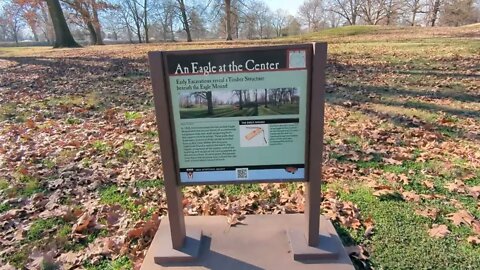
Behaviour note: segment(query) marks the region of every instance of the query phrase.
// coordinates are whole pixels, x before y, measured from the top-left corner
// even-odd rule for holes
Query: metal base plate
[[[168,218],[163,219],[158,231],[149,249],[140,270],[149,270],[172,269],[178,270],[195,269],[234,270],[287,269],[297,270],[324,269],[353,270],[354,268],[340,241],[338,235],[329,221],[321,216],[320,229],[320,248],[322,256],[312,255],[312,249],[318,251],[318,248],[307,247],[303,234],[290,229],[304,227],[305,217],[302,213],[291,215],[248,215],[244,221],[246,225],[228,226],[226,217],[218,216],[185,217],[187,232],[202,231],[203,235],[200,243],[200,252],[198,259],[191,261],[157,260],[161,257],[165,258],[165,248],[161,246],[171,246],[171,241],[168,222]],[[306,253],[301,252],[306,247]],[[322,246],[324,241],[327,247]]]

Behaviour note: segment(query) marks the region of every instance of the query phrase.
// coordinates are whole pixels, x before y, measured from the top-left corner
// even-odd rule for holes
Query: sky
[[[303,2],[303,0],[264,0],[266,4],[270,7],[272,11],[274,11],[280,8],[285,10],[291,14],[292,15],[296,15],[299,7]]]

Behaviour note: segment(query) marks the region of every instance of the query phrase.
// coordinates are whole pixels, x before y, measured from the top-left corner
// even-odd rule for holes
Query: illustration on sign
[[[305,147],[308,81],[307,56],[307,49],[276,49],[270,50],[242,51],[229,53],[225,52],[197,53],[167,53],[166,58],[171,107],[179,171],[180,182],[185,183],[285,180],[305,180]]]

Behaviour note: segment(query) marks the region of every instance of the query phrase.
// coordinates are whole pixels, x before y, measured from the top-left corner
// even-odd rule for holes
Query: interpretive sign
[[[322,264],[322,269],[354,269],[330,220],[320,216],[320,194],[322,161],[327,44],[322,43],[296,45],[185,51],[150,52],[149,57],[168,209],[168,219],[162,221],[142,265],[142,270],[171,269],[318,269],[317,262]],[[304,181],[305,209],[304,214],[284,215],[254,215],[245,217],[247,226],[229,227],[224,217],[185,217],[182,185],[225,184],[238,184],[246,182],[279,182]]]
[[[164,59],[166,64],[167,90],[170,99],[172,127],[174,133],[175,155],[178,165],[177,172],[180,183],[189,184],[258,181],[305,181],[307,107],[309,100],[309,73],[312,45],[297,45],[293,46],[217,50],[164,52]]]

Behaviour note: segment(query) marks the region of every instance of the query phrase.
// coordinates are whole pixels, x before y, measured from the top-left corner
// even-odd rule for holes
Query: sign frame
[[[177,184],[183,186],[229,184],[254,183],[304,182],[307,182],[309,178],[308,174],[309,170],[308,166],[310,154],[309,139],[311,98],[312,78],[312,65],[313,49],[312,44],[303,44],[272,46],[264,46],[233,48],[208,49],[177,51],[172,51],[150,52],[149,55],[154,96],[154,103],[156,111],[162,112],[157,117],[157,122],[162,123],[162,128],[169,132],[170,136],[161,136],[159,131],[160,142],[163,140],[163,144],[169,144],[173,145],[172,152],[168,151],[165,156],[162,151],[162,160],[169,159],[173,159],[175,168],[176,175],[175,180]],[[169,80],[168,63],[167,56],[200,55],[206,55],[218,53],[243,53],[273,50],[271,49],[288,51],[293,50],[306,50],[306,67],[304,68],[307,72],[306,106],[305,125],[304,166],[304,177],[293,179],[259,179],[237,180],[201,181],[187,182],[181,182],[180,177],[179,158],[175,127],[172,104],[172,92]],[[165,104],[160,100],[167,98],[167,104]],[[288,56],[286,60],[287,67],[284,71],[288,71]],[[158,72],[161,67],[159,62],[161,62],[163,72]],[[227,72],[233,74],[237,74],[242,72]],[[248,70],[246,73],[255,73]],[[165,149],[161,143],[161,149]],[[220,73],[210,73],[214,75]],[[165,106],[169,110],[164,110]],[[169,116],[167,121],[165,116]]]
[[[161,51],[149,52],[148,57],[150,66],[158,133],[160,144],[163,169],[165,190],[167,198],[168,216],[170,227],[172,246],[173,250],[181,250],[186,243],[186,231],[182,200],[183,201],[182,186],[194,185],[235,184],[260,182],[264,183],[273,182],[305,182],[305,216],[306,220],[303,232],[305,236],[307,246],[314,247],[319,245],[320,203],[324,126],[325,88],[325,74],[327,54],[327,43],[311,43],[304,44],[217,49],[178,51]],[[190,54],[194,53],[203,54],[215,52],[246,52],[254,50],[268,50],[272,49],[307,49],[307,90],[305,148],[305,179],[295,179],[266,181],[244,180],[209,182],[182,183],[179,179],[179,170],[174,128],[170,87],[168,80],[167,61],[166,57],[170,54]]]

